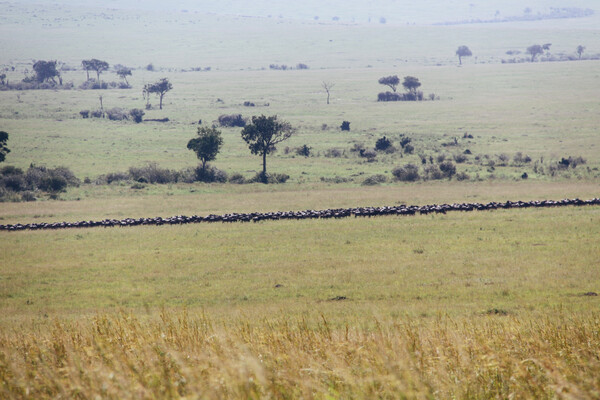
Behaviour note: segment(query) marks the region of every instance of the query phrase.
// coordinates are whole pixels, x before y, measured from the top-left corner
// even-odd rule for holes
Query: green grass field
[[[11,83],[22,80],[33,59],[58,60],[70,68],[62,72],[63,82],[74,82],[74,90],[0,91],[0,129],[10,134],[5,164],[25,169],[32,165],[69,167],[84,183],[52,197],[38,193],[36,202],[0,202],[0,224],[372,206],[600,197],[598,60],[502,64],[509,50],[522,51],[533,43],[552,43],[551,53],[573,55],[578,44],[586,46],[585,56],[600,52],[598,12],[585,18],[445,26],[432,23],[522,15],[529,6],[534,15],[556,7],[595,8],[595,2],[508,1],[501,4],[406,2],[302,4],[228,1],[227,12],[213,13],[221,3],[208,1],[201,10],[195,2],[88,4],[65,0],[56,5],[25,1],[0,3],[0,64]],[[600,208],[563,207],[402,217],[48,231],[0,232],[0,398],[161,398],[285,398],[494,399],[503,398],[584,399],[600,398],[600,322],[598,315],[600,284]],[[98,176],[152,163],[175,170],[197,166],[198,160],[185,146],[196,133],[199,119],[209,127],[221,114],[276,115],[295,126],[296,134],[268,158],[268,171],[290,175],[289,182],[280,185],[183,183],[134,185],[130,180],[96,185]],[[168,123],[82,119],[78,112],[103,107],[144,108],[143,85],[164,77],[174,83],[160,111],[155,97],[145,118],[170,118]],[[452,159],[468,150],[472,153],[455,167],[467,177],[403,183],[392,180],[393,168],[440,156]],[[133,67],[130,90],[79,90],[85,79],[81,59],[96,58]],[[221,128],[225,144],[212,166],[249,177],[261,170],[261,158],[251,155],[237,128]],[[438,101],[378,103],[379,77],[393,75],[419,77],[425,97],[434,92]],[[410,136],[415,153],[379,153],[371,163],[350,150],[358,144],[371,149],[384,134],[398,148],[401,135]],[[575,168],[556,169],[559,159],[579,156],[586,161]],[[465,43],[475,53],[459,67],[454,51]],[[269,64],[308,64],[308,70],[269,70]],[[388,181],[376,186],[361,185],[366,177],[382,173]],[[298,156],[294,149],[305,144],[313,148],[311,157]],[[335,82],[329,106],[321,82]],[[533,159],[527,163],[513,161],[518,151]],[[101,79],[118,82],[115,72],[106,71]],[[351,121],[350,133],[338,129],[343,120]],[[329,158],[332,148],[342,155]]]

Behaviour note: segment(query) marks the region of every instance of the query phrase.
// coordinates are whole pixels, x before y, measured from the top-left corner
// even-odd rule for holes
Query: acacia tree
[[[323,81],[322,84],[323,89],[326,91],[327,95],[327,104],[330,104],[330,91],[335,85],[335,83],[334,83]]]
[[[405,89],[416,96],[417,89],[421,86],[421,83],[420,83],[418,78],[411,76],[406,76],[405,78],[404,76],[403,86]]]
[[[82,66],[86,72],[86,80],[90,81],[89,80],[89,71],[91,70],[91,66],[90,65],[89,60],[82,60],[81,65],[82,63]]]
[[[131,76],[132,74],[131,69],[126,67],[122,67],[118,69],[116,73],[120,78],[124,79],[126,84],[129,85],[128,81],[127,80],[127,76]]]
[[[215,128],[199,127],[197,131],[198,136],[189,140],[187,147],[190,150],[194,151],[202,163],[202,171],[205,171],[207,162],[214,160],[219,152],[223,142],[220,131]]]
[[[462,65],[462,57],[468,57],[472,56],[472,53],[470,49],[466,45],[462,45],[461,47],[460,45],[456,51],[456,55],[458,56],[459,60],[459,65]]]
[[[173,88],[172,84],[168,80],[167,78],[163,78],[155,83],[145,85],[143,90],[144,96],[148,96],[153,93],[159,96],[159,107],[162,111],[162,104],[164,95]]]
[[[97,72],[97,78],[98,82],[100,82],[100,74],[105,71],[109,70],[109,64],[104,61],[96,59],[92,59],[88,60],[83,60],[82,65],[86,71],[88,80],[89,80],[89,71],[92,70]]]
[[[378,82],[380,84],[388,86],[395,92],[397,87],[400,82],[399,76],[395,75],[393,76],[389,76],[380,78]]]
[[[579,45],[576,50],[577,53],[579,57],[580,60],[585,49],[585,46]]]
[[[544,50],[543,46],[542,46],[538,44],[530,46],[526,49],[526,51],[527,53],[531,55],[531,62],[534,62],[537,55],[539,54],[543,54]],[[549,50],[549,45],[548,48]]]
[[[57,82],[53,79],[56,77],[60,78],[60,74],[56,68],[57,61],[46,61],[40,60],[33,64],[33,69],[36,75],[35,77],[37,81],[41,83],[47,81],[51,81],[55,84]]]
[[[7,154],[10,153],[10,149],[6,146],[8,139],[8,133],[4,131],[0,131],[0,162],[3,162],[5,159]]]
[[[275,150],[275,145],[288,139],[293,135],[294,130],[288,122],[282,121],[278,121],[276,115],[268,117],[263,115],[252,117],[252,123],[247,125],[241,132],[242,139],[247,143],[252,154],[258,155],[262,156],[263,162],[263,168],[261,176],[263,183],[267,183],[266,160],[267,155]]]

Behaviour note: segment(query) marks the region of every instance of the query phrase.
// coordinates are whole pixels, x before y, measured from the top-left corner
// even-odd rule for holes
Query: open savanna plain
[[[71,90],[0,90],[0,130],[10,133],[6,164],[26,170],[31,165],[68,167],[82,183],[50,196],[35,192],[36,202],[0,202],[0,224],[135,218],[356,207],[600,197],[599,99],[600,62],[592,60],[503,64],[507,51],[552,41],[552,53],[572,54],[580,43],[589,55],[600,51],[598,15],[578,19],[442,26],[424,24],[463,20],[462,8],[472,10],[471,18],[488,18],[488,9],[460,3],[444,11],[429,0],[410,7],[422,25],[408,26],[394,4],[386,24],[360,22],[361,5],[350,5],[335,23],[333,1],[317,20],[308,6],[295,11],[307,18],[291,18],[292,6],[281,6],[269,18],[270,2],[258,1],[256,14],[234,15],[238,2],[230,2],[230,15],[206,13],[187,3],[176,10],[145,8],[124,0],[121,9],[94,8],[65,1],[53,5],[1,2],[0,60],[10,81],[18,82],[36,58],[64,61],[63,81],[75,83]],[[600,210],[598,206],[518,209],[409,216],[102,228],[0,232],[0,399],[242,398],[573,399],[600,398]],[[268,157],[268,171],[291,176],[285,184],[183,183],[153,184],[123,180],[109,184],[101,176],[153,163],[176,171],[196,166],[199,160],[185,147],[199,126],[211,126],[222,114],[277,115],[297,130]],[[161,111],[154,96],[144,118],[170,119],[163,123],[82,119],[79,111],[103,108],[145,108],[142,86],[164,77],[174,83]],[[224,144],[212,167],[249,178],[261,170],[261,158],[250,154],[238,128],[221,128]],[[93,57],[132,67],[131,89],[80,90],[86,75],[79,63]],[[406,184],[393,180],[392,169],[407,164],[433,164],[440,155],[455,161],[460,154],[465,158],[455,164],[463,179],[423,180]],[[378,103],[379,77],[393,75],[419,77],[425,97],[434,92],[435,101]],[[352,148],[372,149],[383,135],[398,149],[367,159]],[[535,0],[527,4],[505,1],[508,15],[546,4]],[[464,43],[475,53],[459,67],[453,51]],[[270,70],[269,64],[307,64],[310,69]],[[401,137],[411,137],[412,154],[399,150]],[[579,159],[577,167],[557,167],[560,159]],[[321,85],[334,82],[329,105]],[[312,148],[309,158],[295,153],[302,144]],[[372,187],[362,184],[376,174],[385,177]],[[119,81],[114,72],[106,71],[101,79]],[[338,129],[344,119],[352,124],[349,133]],[[579,1],[577,7],[594,7],[594,2]]]
[[[555,209],[503,210],[407,217],[354,218],[338,220],[276,221],[253,224],[214,224],[2,233],[0,262],[2,266],[0,335],[2,394],[9,398],[224,398],[510,398],[595,398],[598,394],[600,323],[597,296],[589,295],[600,286],[598,241],[600,216],[598,207],[568,207]],[[566,192],[588,197],[597,191],[597,184],[447,184],[394,188],[337,188],[244,193],[209,193],[201,196],[186,194],[120,199],[129,215],[198,210],[198,214],[232,211],[243,197],[247,209],[299,209],[356,204],[426,203],[463,198],[484,202],[498,197],[547,198]],[[100,202],[88,200],[39,203],[36,213],[22,203],[9,205],[8,213],[23,221],[80,219],[88,206],[92,216],[117,215],[119,202],[112,197]]]

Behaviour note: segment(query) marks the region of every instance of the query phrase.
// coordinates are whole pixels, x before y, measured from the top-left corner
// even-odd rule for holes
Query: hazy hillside
[[[82,59],[93,57],[105,59],[110,63],[139,67],[152,63],[159,68],[170,68],[255,69],[267,68],[271,63],[293,65],[304,62],[311,68],[397,67],[404,64],[433,65],[453,64],[457,61],[454,53],[457,46],[464,44],[469,45],[475,55],[469,62],[484,63],[499,63],[509,50],[523,51],[532,43],[553,43],[552,53],[572,54],[579,43],[585,45],[588,55],[600,52],[597,37],[599,13],[583,18],[555,19],[499,23],[449,25],[432,25],[441,21],[450,23],[463,20],[498,18],[524,15],[525,11],[518,1],[502,2],[502,8],[490,6],[487,2],[454,1],[450,2],[429,1],[414,3],[405,1],[357,2],[347,4],[337,1],[323,4],[312,1],[298,3],[260,1],[249,3],[237,0],[220,3],[216,1],[202,2],[202,9],[191,1],[166,2],[133,0],[81,3],[71,0],[51,2],[26,1],[0,3],[0,65],[30,65],[32,59],[56,59],[74,67],[78,67]],[[531,1],[529,16],[550,12],[550,6],[562,6],[560,1]],[[567,6],[587,9],[594,2],[581,0]]]
[[[533,16],[551,14],[556,9],[566,8],[593,9],[598,6],[597,2],[590,0],[567,1],[563,0],[531,0],[521,1],[517,0],[497,1],[469,0],[428,0],[416,2],[405,0],[352,1],[336,0],[322,1],[312,0],[297,2],[262,0],[249,2],[245,0],[208,0],[200,2],[192,0],[163,1],[153,0],[144,1],[138,0],[81,1],[71,0],[48,1],[38,0],[26,0],[19,3],[38,4],[56,4],[77,7],[85,6],[89,7],[156,11],[212,13],[222,15],[241,15],[272,18],[309,20],[317,20],[321,22],[363,23],[412,24],[427,24],[462,21],[504,19],[528,14]]]

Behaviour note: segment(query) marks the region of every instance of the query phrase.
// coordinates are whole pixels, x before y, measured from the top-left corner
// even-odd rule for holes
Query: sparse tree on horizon
[[[143,90],[144,96],[148,96],[152,93],[156,94],[159,98],[159,107],[162,111],[162,107],[163,99],[164,95],[173,88],[172,84],[168,80],[167,78],[162,78],[162,79],[152,84],[146,84]]]
[[[60,74],[56,67],[57,61],[47,61],[39,60],[33,64],[33,69],[36,75],[35,76],[36,80],[41,83],[47,81],[51,81],[55,84],[57,82],[53,79],[56,77],[60,79]]]
[[[335,85],[335,83],[323,81],[322,84],[323,89],[326,91],[327,95],[327,104],[330,104],[330,91]]]
[[[585,49],[585,46],[581,45],[579,45],[576,50],[577,53],[579,57],[580,60]]]
[[[261,178],[264,184],[268,182],[266,163],[266,159],[267,155],[275,150],[275,145],[288,139],[293,135],[294,130],[288,122],[282,121],[278,121],[276,115],[268,117],[263,115],[252,117],[252,123],[247,125],[241,132],[241,136],[248,145],[251,152],[253,154],[262,156],[263,162],[263,169],[261,174]]]
[[[389,76],[380,78],[378,82],[380,84],[388,86],[394,91],[392,92],[396,92],[396,89],[400,82],[400,78],[396,75],[392,75],[394,76]]]
[[[89,71],[92,70],[96,71],[97,75],[97,81],[100,82],[100,74],[105,71],[109,70],[109,64],[105,61],[100,60],[96,59],[92,59],[88,60],[83,60],[82,65],[86,72],[89,81]]]
[[[530,46],[526,49],[526,51],[527,53],[531,55],[531,62],[534,62],[537,55],[542,54],[543,54],[544,50],[542,46],[538,44]]]
[[[472,56],[472,53],[468,46],[464,45],[460,45],[456,51],[456,55],[458,56],[459,60],[459,65],[462,65],[462,57],[468,57]]]
[[[421,83],[420,83],[418,78],[411,76],[406,76],[405,78],[404,76],[403,86],[405,89],[416,96],[417,89],[421,86]]]
[[[131,76],[132,74],[131,69],[126,67],[122,67],[118,69],[116,73],[120,78],[124,79],[126,84],[129,85],[128,81],[127,80],[127,76]]]

